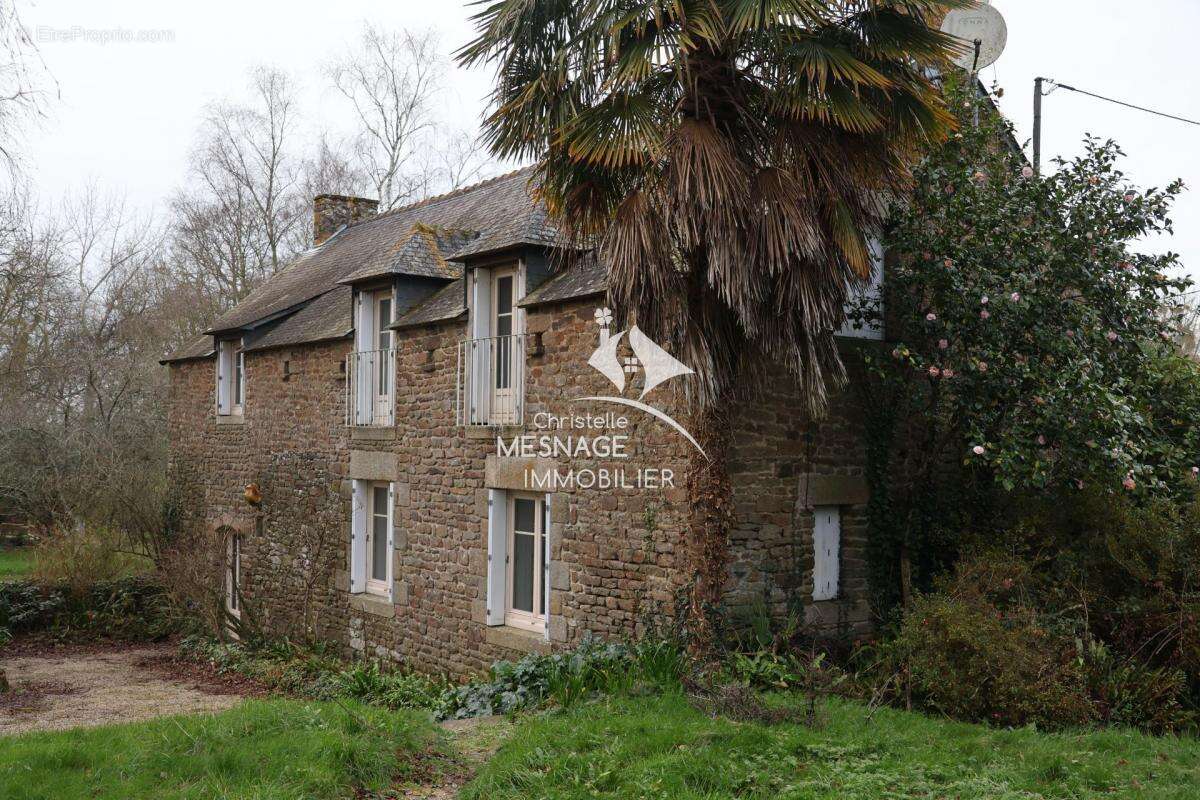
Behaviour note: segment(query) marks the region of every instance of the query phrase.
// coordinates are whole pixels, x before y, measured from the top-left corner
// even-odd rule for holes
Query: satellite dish
[[[992,5],[981,3],[972,8],[950,10],[941,27],[942,31],[965,41],[969,47],[953,60],[956,65],[970,72],[975,72],[995,62],[1003,52],[1007,41],[1007,26],[1001,14]]]

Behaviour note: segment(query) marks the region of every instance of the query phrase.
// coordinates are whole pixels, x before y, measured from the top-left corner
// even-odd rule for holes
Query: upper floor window
[[[217,414],[223,416],[239,416],[243,414],[245,399],[245,358],[242,340],[227,339],[219,341],[217,351]]]
[[[883,291],[884,253],[882,244],[876,237],[868,241],[872,264],[872,274],[868,286],[861,290],[852,292],[846,304],[847,321],[837,333],[838,336],[863,338],[880,340],[884,338],[883,319]]]
[[[460,408],[463,425],[500,425],[517,424],[522,420],[525,359],[523,311],[516,305],[523,293],[524,277],[519,265],[491,268],[475,268],[470,274],[470,337],[460,347]]]
[[[348,357],[348,391],[349,425],[388,426],[394,424],[395,367],[393,340],[394,333],[389,327],[393,321],[394,298],[392,288],[373,291],[361,291],[357,296],[355,352]]]

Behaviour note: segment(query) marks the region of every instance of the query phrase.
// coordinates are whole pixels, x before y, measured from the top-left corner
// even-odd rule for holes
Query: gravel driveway
[[[13,691],[0,697],[0,736],[38,730],[53,730],[136,721],[164,715],[220,711],[234,706],[242,699],[241,694],[220,687],[206,686],[162,668],[174,649],[169,645],[159,645],[30,654],[0,659]]]

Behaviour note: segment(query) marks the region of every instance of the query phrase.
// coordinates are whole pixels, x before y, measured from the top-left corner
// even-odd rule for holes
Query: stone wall
[[[234,518],[243,532],[243,592],[274,633],[299,634],[308,604],[319,636],[366,655],[396,659],[421,669],[467,674],[524,651],[568,646],[588,631],[609,638],[633,633],[640,618],[670,612],[675,595],[690,584],[684,535],[688,502],[682,488],[691,446],[668,426],[635,410],[575,398],[614,395],[614,387],[585,362],[599,341],[591,301],[529,310],[526,431],[534,434],[546,415],[616,412],[627,419],[629,459],[574,457],[548,462],[497,458],[496,430],[465,430],[457,424],[458,343],[467,335],[462,320],[400,331],[397,335],[397,426],[352,430],[344,426],[347,341],[247,354],[245,420],[219,423],[213,407],[213,360],[190,361],[170,367],[171,482],[186,528]],[[737,415],[732,468],[736,505],[728,593],[731,608],[745,612],[763,602],[774,613],[801,606],[815,623],[856,626],[864,621],[862,450],[856,420],[835,400],[833,417],[818,424],[805,420],[797,393],[783,380]],[[624,471],[628,481],[642,468],[673,471],[674,485],[651,490],[562,488],[551,493],[550,642],[512,629],[486,626],[487,506],[489,488],[519,489],[529,468]],[[394,585],[391,603],[349,593],[350,481],[357,478],[396,482]],[[843,504],[843,600],[811,604],[811,505]],[[657,388],[645,401],[676,414],[669,387]],[[241,496],[250,481],[262,487],[263,503],[254,509]]]

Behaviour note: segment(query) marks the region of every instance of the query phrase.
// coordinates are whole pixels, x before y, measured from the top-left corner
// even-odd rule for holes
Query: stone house
[[[365,655],[461,675],[528,651],[568,647],[586,632],[613,638],[634,632],[640,620],[668,612],[690,581],[683,538],[688,502],[682,478],[694,447],[682,429],[672,386],[689,379],[687,371],[635,328],[623,332],[604,308],[605,274],[586,254],[568,254],[529,190],[529,172],[520,171],[380,215],[370,200],[326,195],[314,200],[315,245],[220,318],[202,338],[169,358],[170,487],[184,533],[210,529],[227,534],[226,598],[233,613],[250,606],[266,628],[282,635],[309,624],[318,636]],[[830,416],[816,423],[806,418],[796,388],[782,378],[737,413],[730,467],[737,507],[727,594],[734,608],[801,609],[810,622],[847,629],[866,625],[864,446],[852,403],[834,401]],[[872,346],[880,331],[847,331],[845,347]],[[250,483],[262,500],[247,502]]]

